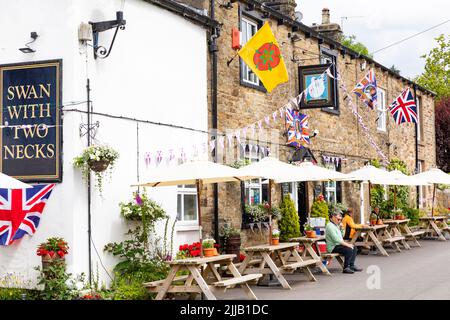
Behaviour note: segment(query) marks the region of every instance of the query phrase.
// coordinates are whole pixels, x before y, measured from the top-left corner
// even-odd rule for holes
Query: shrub
[[[327,224],[329,221],[329,209],[327,204],[322,198],[318,198],[312,204],[310,216],[314,218],[325,218]]]
[[[407,207],[403,209],[403,211],[407,217],[409,219],[410,219],[409,225],[414,226],[418,225],[419,223],[419,219],[420,213],[419,209],[411,208]]]
[[[300,227],[298,214],[296,210],[295,205],[289,195],[285,195],[279,208],[281,213],[281,219],[278,223],[280,232],[280,237],[281,241],[287,241],[291,238],[300,237]]]

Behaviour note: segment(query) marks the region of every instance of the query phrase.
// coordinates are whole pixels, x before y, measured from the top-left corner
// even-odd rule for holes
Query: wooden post
[[[272,189],[272,181],[273,180],[269,179],[268,184],[268,198],[269,210],[268,208],[269,214],[269,245],[273,244],[272,243],[272,204],[272,195],[271,197]]]
[[[200,257],[203,257],[202,242],[202,232],[201,213],[201,183],[199,179],[196,180],[197,198],[197,203],[198,215],[199,229],[199,233],[200,251]]]

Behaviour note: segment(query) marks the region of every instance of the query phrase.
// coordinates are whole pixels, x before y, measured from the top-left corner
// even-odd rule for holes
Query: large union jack
[[[377,84],[375,74],[373,70],[370,70],[360,82],[356,86],[353,91],[359,98],[362,101],[369,107],[372,109],[377,105]]]
[[[412,93],[409,87],[400,94],[390,106],[390,111],[394,118],[396,123],[400,124],[404,122],[409,122],[418,123],[417,111],[417,107]]]
[[[290,110],[291,109],[286,108],[286,129],[288,138],[287,139],[287,144],[296,148],[301,148],[303,144],[308,144],[310,143],[308,119],[308,116],[300,113],[294,109]]]
[[[26,234],[30,235],[34,234],[39,224],[41,216],[47,201],[55,185],[56,184],[48,184],[46,185],[36,185],[32,188],[22,189],[0,189],[0,245],[9,245],[14,241],[21,238]]]

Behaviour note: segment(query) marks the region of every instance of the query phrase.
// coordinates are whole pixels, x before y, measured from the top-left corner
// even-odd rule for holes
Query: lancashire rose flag
[[[256,32],[256,33],[245,45],[238,53],[251,70],[253,71],[262,82],[267,91],[270,92],[278,85],[288,81],[289,79],[286,67],[280,51],[280,47],[277,42],[269,26],[268,22],[266,22],[263,27]]]
[[[44,184],[40,185],[34,185],[33,188],[21,189],[0,189],[0,245],[9,245],[14,241],[21,238],[26,234],[33,235],[38,227],[43,210],[55,184]]]

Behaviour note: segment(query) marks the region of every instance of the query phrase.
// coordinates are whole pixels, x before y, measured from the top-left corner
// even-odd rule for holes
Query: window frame
[[[387,119],[386,98],[386,90],[379,87],[377,89],[377,118],[378,116],[377,125],[377,131],[385,133],[387,132]],[[383,118],[384,128],[380,128],[380,119]],[[381,96],[381,92],[384,99],[382,100],[380,99]],[[379,105],[381,101],[383,101],[383,105]]]
[[[197,195],[197,190],[195,186],[187,188],[186,185],[178,185],[177,188],[177,218],[180,224],[185,225],[194,225],[194,226],[198,225],[199,213],[199,207]],[[185,220],[184,196],[186,196],[187,195],[194,195],[195,197],[196,211],[196,219],[192,220]],[[181,210],[179,211],[178,204],[178,197],[181,196]],[[180,216],[180,212],[181,211],[181,218]]]
[[[263,85],[260,79],[255,75],[259,82],[259,85],[248,81],[244,80],[244,72],[248,67],[243,60],[239,56],[239,73],[240,85],[246,87],[254,89],[266,93],[267,91]],[[263,20],[253,14],[250,13],[242,8],[242,4],[239,7],[239,29],[241,33],[241,37],[243,41],[243,33],[242,26],[243,20],[247,20],[249,22],[254,23],[257,27],[257,32],[263,25]],[[246,45],[242,42],[242,46]]]
[[[267,179],[257,178],[250,180],[246,180],[244,183],[244,204],[248,204],[251,205],[263,203],[267,199],[263,199],[263,180]],[[258,147],[258,152],[257,154],[250,152],[248,143],[245,147],[245,150],[242,155],[244,159],[248,160],[253,163],[253,162],[257,162],[266,156],[261,154],[259,145],[255,145]],[[259,188],[260,198],[260,203],[251,203],[250,189],[256,189]],[[258,180],[258,182],[254,181]]]
[[[328,189],[334,190],[335,198],[335,202],[332,204],[341,203],[342,203],[342,182],[340,181],[324,181],[322,184],[322,191],[326,201],[329,202],[328,192],[329,190]],[[327,163],[323,162],[324,167],[328,169],[340,172],[342,171],[342,164],[340,163],[336,166],[335,164],[331,163]],[[329,184],[334,184],[334,187],[330,187]]]
[[[336,79],[337,75],[338,53],[335,51],[323,46],[319,46],[319,51],[320,53],[319,58],[320,64],[325,64],[332,63],[331,70],[332,74]],[[334,93],[334,107],[327,107],[321,108],[321,112],[322,111],[335,115],[340,116],[339,93],[337,81],[333,81],[335,95]],[[331,60],[331,62],[324,61],[324,56],[328,56]]]

